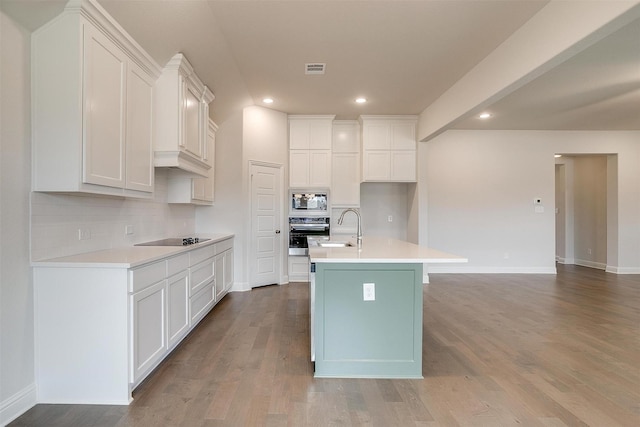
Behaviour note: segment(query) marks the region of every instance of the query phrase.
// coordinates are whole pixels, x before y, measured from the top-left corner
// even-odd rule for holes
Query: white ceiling
[[[99,0],[100,4],[163,66],[175,52],[183,52],[217,97],[211,105],[213,118],[220,123],[246,105],[261,105],[262,97],[271,96],[276,100],[270,108],[293,114],[335,114],[342,119],[353,119],[362,114],[417,114],[421,112],[544,6],[548,0],[444,0],[333,0]],[[471,117],[456,124],[456,128],[529,129],[640,129],[640,19],[587,49],[490,107],[495,118],[483,123]],[[1,9],[32,31],[63,10],[65,0],[0,0]],[[303,69],[307,62],[326,62],[326,75],[306,76]],[[365,105],[355,105],[356,96],[366,96],[370,101]]]

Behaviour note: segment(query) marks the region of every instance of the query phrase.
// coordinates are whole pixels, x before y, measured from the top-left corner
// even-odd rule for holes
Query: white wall
[[[363,235],[370,236],[389,237],[407,241],[408,229],[409,205],[412,198],[409,197],[410,193],[410,184],[404,183],[361,183],[361,208]],[[392,222],[387,221],[390,215],[392,218]]]
[[[243,167],[245,204],[244,209],[249,213],[251,205],[251,192],[249,176],[249,161],[256,161],[268,163],[275,165],[282,165],[281,212],[281,219],[280,230],[287,230],[288,220],[287,201],[285,195],[288,190],[288,158],[289,154],[288,143],[288,118],[287,114],[274,110],[257,106],[253,106],[243,109]],[[287,233],[283,232],[280,235],[280,249],[282,256],[282,263],[280,267],[280,283],[288,282],[288,264],[287,260],[288,248]],[[249,248],[252,242],[250,217],[245,222],[246,230],[244,238],[246,247]],[[252,267],[249,249],[245,254],[244,269],[247,275]]]
[[[0,426],[19,415],[35,403],[33,313],[33,294],[29,255],[29,198],[31,162],[30,155],[30,83],[29,79],[30,57],[30,34],[0,11],[0,34],[2,59],[0,63],[0,157],[0,371]]]
[[[426,168],[426,183],[428,187],[428,212],[421,216],[421,223],[427,222],[428,242],[419,242],[434,248],[468,257],[467,265],[432,267],[429,271],[496,272],[555,272],[555,166],[554,153],[573,153],[618,154],[618,228],[619,232],[617,265],[607,265],[608,270],[623,273],[640,273],[640,170],[637,166],[640,162],[640,132],[563,132],[541,131],[449,131],[426,143],[427,149],[420,153],[421,168]],[[533,201],[537,196],[543,199],[544,213],[535,213]]]
[[[242,112],[238,112],[224,122],[219,124],[219,128],[216,134],[214,193],[214,206],[196,207],[196,229],[198,233],[235,233],[234,244],[234,287],[242,289],[247,280],[244,271],[244,238],[246,215],[246,211],[243,207],[245,199],[243,184],[243,116]]]
[[[589,156],[574,158],[574,219],[573,223],[575,239],[574,238],[575,264],[605,269],[607,262],[607,158],[603,156]]]
[[[251,266],[249,257],[251,240],[249,163],[251,160],[282,165],[283,187],[288,181],[287,114],[261,107],[246,107],[242,113],[237,114],[220,125],[216,138],[215,200],[213,207],[198,207],[196,213],[196,231],[200,233],[213,232],[230,232],[235,234],[234,247],[234,291],[250,290],[249,275]],[[288,241],[285,241],[286,233],[281,233],[281,250],[284,258],[281,267],[282,281],[286,282]],[[282,205],[282,218],[281,229],[286,231],[287,221],[286,201],[283,196]],[[288,188],[284,187],[280,193],[285,194]]]

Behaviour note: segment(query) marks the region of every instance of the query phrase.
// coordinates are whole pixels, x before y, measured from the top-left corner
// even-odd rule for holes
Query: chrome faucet
[[[348,212],[352,212],[356,214],[357,218],[357,246],[360,247],[362,246],[362,235],[361,220],[361,216],[359,210],[352,208],[346,208],[341,214],[337,222],[340,225],[342,225],[344,218],[345,214]]]

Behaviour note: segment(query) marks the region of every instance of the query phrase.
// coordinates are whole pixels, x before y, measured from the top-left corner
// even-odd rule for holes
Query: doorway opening
[[[556,160],[555,172],[556,218],[556,261],[563,264],[574,264],[604,270],[617,266],[617,155],[595,154],[573,155],[564,154]]]

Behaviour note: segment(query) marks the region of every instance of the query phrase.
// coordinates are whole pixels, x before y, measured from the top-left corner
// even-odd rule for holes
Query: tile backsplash
[[[97,196],[31,192],[31,260],[40,260],[105,249],[127,246],[137,243],[166,237],[193,234],[195,230],[195,207],[190,205],[176,205],[167,203],[167,172],[161,169],[156,169],[154,199],[144,200]],[[133,234],[126,234],[127,228],[131,230]]]

